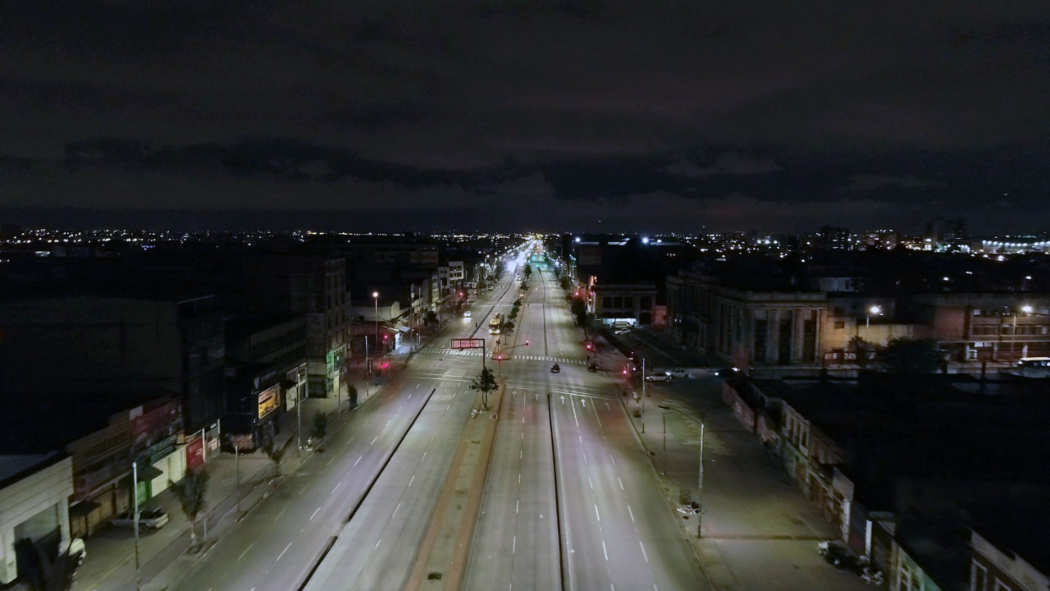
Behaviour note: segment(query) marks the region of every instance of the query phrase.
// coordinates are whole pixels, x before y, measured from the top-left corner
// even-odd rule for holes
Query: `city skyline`
[[[659,7],[593,0],[574,0],[530,6],[511,4],[420,6],[402,2],[352,8],[85,2],[61,9],[27,2],[5,5],[0,46],[4,76],[0,105],[14,114],[0,143],[0,212],[6,220],[26,224],[199,228],[439,229],[474,228],[616,231],[813,231],[821,226],[892,227],[915,233],[932,217],[965,217],[987,234],[1041,231],[1048,219],[1048,115],[1043,107],[1050,12],[1044,3],[978,4],[966,9],[886,4],[866,9],[775,8],[761,3],[728,7]]]

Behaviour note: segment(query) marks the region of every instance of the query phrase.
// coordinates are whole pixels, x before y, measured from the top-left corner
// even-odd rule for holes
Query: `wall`
[[[62,541],[69,541],[68,498],[73,493],[72,462],[70,457],[65,457],[32,473],[0,489],[0,584],[11,583],[17,576],[17,562],[14,549],[16,540],[15,531],[18,526],[47,511],[55,511]]]

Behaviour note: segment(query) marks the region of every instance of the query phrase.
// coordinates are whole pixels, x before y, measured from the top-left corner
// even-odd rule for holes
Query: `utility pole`
[[[141,590],[142,583],[141,578],[140,549],[139,522],[139,514],[138,493],[137,462],[133,462],[133,485],[132,490],[134,515],[133,519],[135,544],[134,548],[134,552],[136,575],[136,591]]]
[[[706,421],[706,417],[701,414],[701,428],[699,454],[698,487],[698,502],[700,509],[697,514],[697,537],[702,538],[702,513],[704,509],[702,493],[703,489],[703,485],[704,467],[703,463],[704,437]]]

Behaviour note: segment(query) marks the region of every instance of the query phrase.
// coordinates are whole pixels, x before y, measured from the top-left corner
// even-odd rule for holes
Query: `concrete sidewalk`
[[[261,450],[236,457],[232,454],[222,453],[208,456],[204,466],[210,476],[206,493],[206,512],[198,516],[196,529],[200,542],[204,543],[206,526],[208,534],[207,543],[213,543],[224,522],[237,520],[267,487],[272,475],[272,463]],[[131,528],[111,528],[101,530],[86,540],[87,556],[77,575],[77,581],[73,587],[74,591],[135,589],[134,536]],[[190,545],[188,522],[173,491],[166,490],[147,503],[148,508],[160,507],[168,513],[170,522],[158,531],[140,530],[140,561],[143,581],[149,581],[161,575],[169,565],[188,550]],[[289,445],[283,467],[286,471],[301,460],[294,458],[295,414],[286,414],[281,417],[281,431],[277,436],[278,445]]]
[[[646,384],[648,395],[642,399],[643,388],[618,379],[619,398],[656,472],[667,499],[667,510],[675,512],[684,536],[690,541],[713,588],[721,590],[803,591],[813,589],[868,589],[862,579],[831,567],[817,554],[817,541],[837,537],[833,526],[822,518],[816,506],[788,481],[779,461],[770,455],[720,400],[721,381],[715,377]],[[687,501],[701,502],[703,538],[697,538],[698,516],[679,513],[677,508]],[[701,423],[704,427],[704,472],[702,497],[699,480]],[[626,362],[617,352],[611,356]]]

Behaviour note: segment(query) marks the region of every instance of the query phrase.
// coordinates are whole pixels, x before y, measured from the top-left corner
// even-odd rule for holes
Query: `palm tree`
[[[182,480],[175,482],[169,481],[169,485],[178,499],[182,510],[188,521],[192,548],[197,548],[197,539],[195,531],[195,524],[197,516],[204,510],[206,502],[205,495],[209,474],[204,468],[187,471]]]
[[[70,553],[66,550],[62,550],[60,541],[50,553],[37,542],[28,538],[21,538],[15,544],[19,568],[23,572],[29,587],[32,591],[69,591],[73,586],[75,573],[80,562],[80,552]]]

